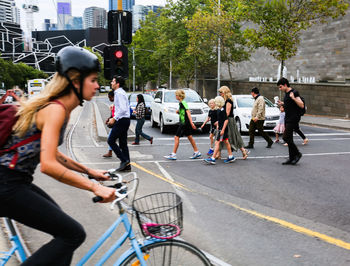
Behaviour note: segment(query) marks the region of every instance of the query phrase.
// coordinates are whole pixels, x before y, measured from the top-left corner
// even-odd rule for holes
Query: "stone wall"
[[[292,83],[291,87],[299,91],[300,93],[305,99],[307,107],[307,114],[316,115],[324,115],[344,117],[349,118],[350,114],[350,84],[329,84],[325,83],[313,84],[304,84]],[[232,89],[232,94],[250,94],[252,87],[258,87],[262,95],[266,96],[268,98],[273,102],[274,96],[280,96],[280,93],[275,82],[250,82],[239,81],[233,82]],[[198,90],[199,94],[208,99],[216,97],[217,85],[217,80],[206,80],[204,81],[200,81],[198,85]],[[230,83],[227,81],[221,81],[221,86],[226,85],[230,88]]]
[[[350,78],[350,8],[346,15],[335,20],[331,20],[326,24],[321,24],[315,25],[306,31],[301,36],[301,41],[296,55],[285,62],[287,69],[287,77],[289,80],[291,75],[297,78],[297,69],[300,77],[315,77],[316,81],[327,80],[343,81]],[[249,61],[243,62],[236,65],[232,71],[234,79],[242,80],[251,77],[273,77],[276,81],[278,69],[280,62],[273,58],[268,50],[261,48],[256,51],[251,57]],[[222,64],[222,79],[229,79],[229,75],[227,69],[226,64]]]

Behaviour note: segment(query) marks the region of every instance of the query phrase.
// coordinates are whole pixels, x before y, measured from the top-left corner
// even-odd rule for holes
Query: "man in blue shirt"
[[[131,169],[129,152],[127,144],[127,134],[130,124],[130,108],[126,93],[123,88],[125,85],[125,79],[120,76],[114,76],[111,83],[111,86],[114,91],[114,98],[115,112],[114,117],[109,120],[108,124],[113,126],[107,142],[121,162],[119,168],[115,169],[118,171],[130,171]],[[116,140],[119,139],[119,146],[117,145]]]

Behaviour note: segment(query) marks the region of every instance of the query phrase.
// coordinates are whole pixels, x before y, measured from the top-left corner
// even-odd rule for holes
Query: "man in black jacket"
[[[302,156],[295,144],[293,140],[293,131],[299,129],[299,122],[301,117],[300,110],[305,106],[299,95],[298,91],[294,90],[290,87],[289,81],[285,78],[281,78],[277,84],[279,90],[285,92],[284,102],[279,101],[278,103],[284,105],[285,113],[285,130],[283,136],[283,140],[288,144],[289,154],[289,159],[282,163],[284,165],[290,164],[295,165],[299,161]]]

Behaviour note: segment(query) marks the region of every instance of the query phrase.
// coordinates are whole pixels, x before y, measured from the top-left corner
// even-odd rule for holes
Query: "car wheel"
[[[157,126],[157,123],[154,121],[152,113],[151,112],[150,117],[151,127],[154,128]]]
[[[163,116],[161,114],[160,117],[160,130],[162,134],[166,133],[166,130],[167,128],[164,124]]]
[[[241,130],[242,128],[240,119],[237,117],[236,118],[236,124],[237,128],[240,133],[243,132]]]

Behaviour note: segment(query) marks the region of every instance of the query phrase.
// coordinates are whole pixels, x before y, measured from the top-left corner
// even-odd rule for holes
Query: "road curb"
[[[96,102],[93,102],[95,119],[96,124],[97,136],[98,140],[103,141],[107,141],[108,137],[108,134],[106,129],[105,124],[102,118],[101,114],[97,105]],[[130,124],[129,130],[128,133],[128,140],[134,140],[135,136],[135,126],[134,124]]]
[[[345,127],[336,126],[323,124],[316,123],[310,122],[300,122],[301,125],[312,126],[320,127],[325,128],[334,129],[339,130],[350,131],[350,129]]]

